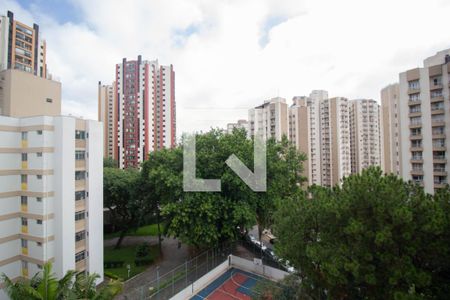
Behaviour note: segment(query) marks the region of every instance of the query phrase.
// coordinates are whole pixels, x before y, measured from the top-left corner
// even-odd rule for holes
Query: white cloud
[[[125,57],[131,59],[140,54],[146,59],[158,58],[162,64],[173,64],[176,72],[176,88],[178,132],[206,129],[247,117],[247,108],[260,104],[265,98],[279,95],[289,99],[293,96],[307,94],[313,89],[327,89],[332,96],[343,96],[351,98],[379,98],[379,90],[397,79],[399,72],[421,65],[423,59],[450,46],[446,29],[450,6],[443,0],[359,1],[355,0],[327,1],[228,0],[224,1],[191,0],[137,1],[107,1],[71,0],[81,13],[81,22],[60,24],[44,12],[27,12],[14,2],[7,0],[0,4],[1,11],[13,10],[19,18],[29,22],[33,19],[39,23],[48,43],[48,64],[51,72],[60,77],[63,84],[64,112],[92,118],[97,117],[97,81],[109,82],[113,80],[115,64]]]

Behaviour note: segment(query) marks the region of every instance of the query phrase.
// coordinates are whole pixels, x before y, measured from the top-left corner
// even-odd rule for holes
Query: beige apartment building
[[[294,97],[292,106],[289,109],[289,122],[288,137],[290,141],[294,144],[299,151],[306,154],[307,158],[303,165],[303,174],[308,180],[308,184],[312,184],[311,167],[311,163],[310,159],[311,155],[310,136],[311,135],[310,126],[310,111],[308,105],[308,97]]]
[[[450,68],[450,48],[424,60],[424,66],[399,73],[399,110],[401,134],[401,173],[404,179],[412,180],[422,185],[427,193],[431,193],[449,183],[448,170],[450,144],[447,140],[447,136],[450,136],[450,106],[449,102]]]
[[[321,145],[321,174],[322,180],[321,185],[326,186],[333,186],[340,183],[343,177],[350,175],[351,171],[350,138],[349,109],[349,102],[347,98],[341,97],[335,97],[321,101],[320,107],[321,121],[320,125]]]
[[[0,70],[11,69],[21,70],[46,79],[48,77],[46,61],[46,42],[40,36],[39,26],[35,24],[31,27],[15,19],[13,12],[8,11],[6,16],[0,16]]]
[[[381,90],[381,106],[380,113],[381,139],[381,154],[382,168],[385,173],[391,173],[401,177],[401,144],[400,135],[401,131],[400,128],[399,97],[399,84],[395,83],[387,86]]]
[[[43,78],[34,75],[20,70],[8,69],[0,72],[0,115],[5,115],[13,117],[36,116],[56,116],[61,114],[61,83],[56,81]]]
[[[117,136],[117,128],[116,124],[117,116],[117,105],[114,95],[114,90],[115,84],[109,85],[103,85],[99,81],[98,88],[98,120],[103,123],[103,134],[104,138],[103,145],[104,157],[114,158],[117,157],[117,148],[114,143]]]
[[[364,169],[370,166],[381,166],[381,149],[380,126],[380,106],[374,99],[358,99],[349,102],[350,130],[351,160],[351,173],[359,173]]]

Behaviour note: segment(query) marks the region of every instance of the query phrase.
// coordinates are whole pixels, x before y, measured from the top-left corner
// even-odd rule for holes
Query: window
[[[84,191],[76,191],[75,194],[75,200],[82,200],[86,198],[86,192]]]
[[[42,198],[40,197],[36,197],[36,201],[38,202],[42,202]]]
[[[420,87],[419,80],[412,80],[414,81],[409,81],[408,84],[409,89],[419,89]]]
[[[22,140],[27,140],[27,132],[22,132],[22,134],[21,132]]]
[[[21,239],[21,247],[23,248],[27,248],[28,245],[27,240],[23,239]]]
[[[418,93],[414,93],[416,94],[410,94],[409,97],[409,101],[420,101],[419,95],[421,94]]]
[[[36,153],[37,157],[42,157],[42,152],[38,152]]]
[[[37,179],[40,180],[42,180],[42,175],[37,175]]]
[[[80,212],[76,212],[75,215],[75,221],[77,221],[85,219],[85,211],[78,211]]]
[[[75,180],[84,180],[86,177],[86,172],[84,171],[75,171]]]
[[[40,242],[36,242],[36,245],[40,247],[42,246],[42,243]]]
[[[77,232],[75,235],[75,242],[78,242],[84,240],[86,236],[86,231],[79,231],[81,232]]]
[[[54,101],[50,98],[46,98],[46,102],[48,103],[52,103]]]
[[[21,205],[27,205],[28,201],[28,200],[27,196],[21,196]]]
[[[43,131],[41,130],[37,130],[37,134],[39,135],[42,135],[43,133]]]
[[[21,158],[22,156],[22,162],[26,162],[28,160],[27,157],[28,157],[27,153],[22,153]]]
[[[42,225],[43,222],[42,219],[37,219],[36,222],[38,225]]]
[[[21,220],[21,225],[24,226],[28,226],[28,220],[27,219],[22,217]]]
[[[40,269],[44,268],[41,266],[43,265],[38,264],[37,263],[37,268]]]
[[[431,90],[430,96],[431,94],[431,98],[435,98],[443,96],[442,95],[442,90],[433,90],[432,92]]]
[[[80,139],[82,140],[86,139],[86,133],[85,131],[77,130],[75,132],[75,137],[76,139]]]
[[[80,150],[76,150],[75,153],[75,159],[78,160],[84,160],[85,158],[85,151]]]
[[[22,174],[21,177],[21,183],[27,183],[27,175]]]
[[[84,249],[83,251],[76,253],[75,257],[75,261],[78,262],[85,259],[86,255],[86,251]]]

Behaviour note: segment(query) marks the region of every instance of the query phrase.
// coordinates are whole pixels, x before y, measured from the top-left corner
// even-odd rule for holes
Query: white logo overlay
[[[233,153],[225,162],[254,192],[266,192],[267,188],[266,142],[259,135],[255,135],[254,140],[254,173]],[[196,178],[196,143],[195,134],[190,135],[185,135],[183,141],[183,190],[186,192],[221,192],[221,183],[220,179],[206,179]]]

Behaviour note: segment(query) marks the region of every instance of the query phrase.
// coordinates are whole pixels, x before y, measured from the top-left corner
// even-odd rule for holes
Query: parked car
[[[263,235],[267,236],[267,239],[268,237],[270,243],[273,244],[275,243],[276,239],[276,238],[271,232],[269,229],[266,229],[262,231]]]

